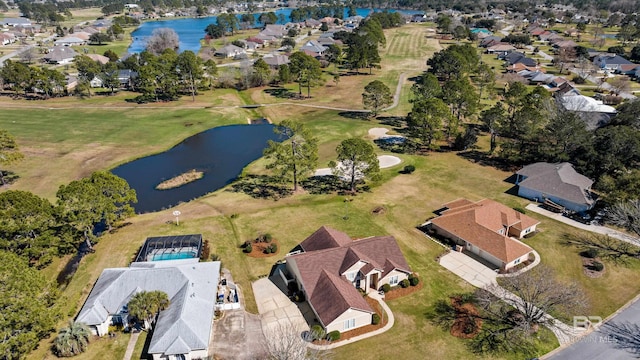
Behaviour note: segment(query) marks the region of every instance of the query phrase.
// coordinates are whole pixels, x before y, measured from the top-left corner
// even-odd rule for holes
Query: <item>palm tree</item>
[[[69,326],[61,329],[54,341],[54,352],[61,357],[68,357],[77,355],[83,352],[87,349],[91,332],[88,326],[85,323],[69,321]]]
[[[149,292],[145,291],[141,291],[133,296],[128,303],[128,311],[130,315],[144,321],[145,328],[146,327],[152,328],[153,319],[159,312],[166,309],[170,303],[168,296],[165,292],[159,291],[153,291]]]

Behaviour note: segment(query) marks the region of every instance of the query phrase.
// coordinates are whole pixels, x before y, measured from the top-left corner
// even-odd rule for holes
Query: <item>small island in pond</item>
[[[189,171],[167,180],[162,182],[156,186],[156,190],[167,190],[179,187],[189,183],[200,179],[204,177],[204,172],[193,169]]]

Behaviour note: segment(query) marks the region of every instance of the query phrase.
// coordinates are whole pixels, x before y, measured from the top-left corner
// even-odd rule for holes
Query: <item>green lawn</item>
[[[303,192],[278,200],[256,199],[226,188],[171,209],[132,217],[129,225],[101,238],[93,253],[83,259],[75,276],[62,292],[60,326],[75,315],[104,268],[127,266],[146,237],[200,232],[210,242],[212,254],[218,254],[244,292],[247,311],[257,313],[250,282],[268,273],[274,263],[320,226],[329,225],[354,237],[389,234],[396,238],[411,267],[420,277],[424,287],[417,293],[388,302],[396,318],[396,325],[383,335],[336,349],[336,359],[353,359],[365,353],[367,358],[386,359],[401,356],[408,359],[423,359],[427,350],[431,358],[454,359],[477,358],[466,348],[466,341],[452,337],[447,330],[436,327],[424,317],[435,302],[458,293],[471,291],[472,287],[437,264],[435,259],[443,250],[415,229],[446,202],[462,197],[472,200],[490,198],[512,207],[524,207],[528,201],[505,193],[513,185],[504,181],[512,174],[467,159],[454,153],[433,153],[426,155],[400,155],[403,164],[382,171],[381,179],[373,184],[369,192],[360,193],[345,205],[344,196],[332,194],[314,195]],[[216,105],[238,105],[253,101],[263,93],[259,90],[238,95],[234,90],[217,90],[200,95],[193,104],[188,98],[175,102],[139,106],[124,100],[135,95],[126,93],[81,100],[70,98],[52,100],[45,103],[5,100],[0,126],[15,135],[27,158],[12,168],[22,177],[11,188],[27,190],[52,198],[58,186],[98,169],[107,169],[128,160],[167,149],[193,134],[215,126],[245,122],[258,114],[277,122],[286,119],[302,120],[318,137],[320,168],[335,157],[335,147],[342,140],[352,136],[365,137],[369,128],[384,126],[377,121],[346,117],[335,111],[288,105],[245,110],[237,108],[215,108]],[[640,260],[625,267],[607,263],[606,274],[600,279],[586,278],[576,249],[562,247],[559,242],[565,233],[579,231],[531,213],[541,221],[540,233],[526,241],[542,255],[543,262],[554,268],[561,280],[576,280],[583,286],[591,304],[588,314],[606,317],[640,291],[640,283],[629,281],[640,271]],[[270,258],[250,258],[241,252],[237,245],[264,232],[270,232],[279,244],[279,252]],[[114,339],[98,339],[84,358],[122,358],[128,335],[121,334]],[[361,97],[353,95],[360,83],[382,77],[390,85],[400,68],[377,71],[376,76],[357,78],[350,84],[351,97],[345,103],[360,103]],[[395,51],[400,54],[411,46],[405,41],[412,36],[424,36],[417,25],[387,38],[388,46],[402,40],[407,44]],[[540,356],[558,344],[546,331],[541,331],[538,347]],[[27,358],[37,360],[54,358],[49,352],[49,339]],[[43,272],[53,280],[65,262],[57,259]],[[246,174],[265,173],[264,160],[258,160],[245,169]],[[410,175],[399,174],[399,170],[406,164],[416,165],[416,171]],[[522,359],[524,354],[505,354],[489,358]],[[175,208],[182,212],[179,227],[172,222]],[[424,67],[423,52],[410,60]],[[480,140],[481,150],[486,150],[488,142],[485,135]],[[380,215],[371,211],[378,207],[386,209]],[[415,33],[408,37],[401,33],[411,30]],[[406,84],[403,94],[403,103],[407,99]]]

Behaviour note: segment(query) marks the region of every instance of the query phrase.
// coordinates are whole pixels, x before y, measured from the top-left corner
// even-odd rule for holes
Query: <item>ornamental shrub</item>
[[[387,283],[382,286],[382,291],[385,293],[389,292],[391,289],[391,285]]]
[[[324,338],[325,334],[326,334],[325,331],[321,325],[316,324],[311,327],[311,332],[314,340],[320,339]]]
[[[593,262],[592,266],[594,270],[598,271],[599,272],[603,270],[604,269],[604,265],[600,262],[596,262],[598,261],[594,262]]]
[[[372,324],[375,325],[379,324],[381,320],[380,316],[377,314],[373,314],[372,319]]]
[[[409,282],[411,286],[417,286],[419,283],[419,278],[416,276],[412,274],[409,278]]]
[[[253,249],[252,250],[252,246],[249,242],[249,244],[245,244],[247,245],[243,248],[243,252],[246,253],[251,253]]]
[[[594,258],[598,256],[598,250],[594,248],[592,248],[585,250],[583,253],[584,256],[590,258]]]
[[[339,340],[341,335],[339,331],[335,330],[328,333],[326,338],[330,341],[335,341]]]
[[[406,288],[410,286],[410,283],[408,279],[405,279],[400,282],[400,286],[403,288]]]
[[[403,173],[408,174],[410,174],[414,172],[415,170],[415,166],[413,165],[406,165],[403,170]]]

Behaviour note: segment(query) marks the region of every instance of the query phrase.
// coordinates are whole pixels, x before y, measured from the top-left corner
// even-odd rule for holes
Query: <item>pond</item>
[[[256,125],[233,125],[213,128],[190,137],[165,152],[145,157],[122,165],[112,170],[112,173],[125,179],[137,193],[138,203],[133,205],[137,213],[158,211],[197,198],[226,186],[236,178],[248,164],[260,158],[269,140],[280,141],[279,135],[274,133],[274,124],[258,124]],[[156,186],[161,182],[194,169],[205,173],[201,179],[167,190],[157,190]]]
[[[190,50],[198,54],[201,46],[200,41],[205,35],[204,30],[210,24],[216,22],[217,18],[215,15],[210,17],[196,18],[184,18],[167,20],[149,21],[145,22],[132,33],[132,37],[133,41],[128,50],[129,53],[137,53],[142,52],[145,48],[146,40],[152,33],[154,29],[161,28],[171,28],[175,30],[179,37],[179,51]],[[277,16],[284,15],[285,23],[290,21],[291,8],[285,8],[274,11]],[[380,9],[356,8],[356,14],[365,17],[372,11],[381,11]],[[402,13],[409,14],[422,13],[418,11],[406,10],[401,10]],[[345,17],[347,17],[347,9],[345,9]],[[261,25],[256,20],[256,26]],[[256,14],[256,19],[260,14]],[[392,12],[397,10],[388,10]],[[284,23],[279,20],[278,23]]]

